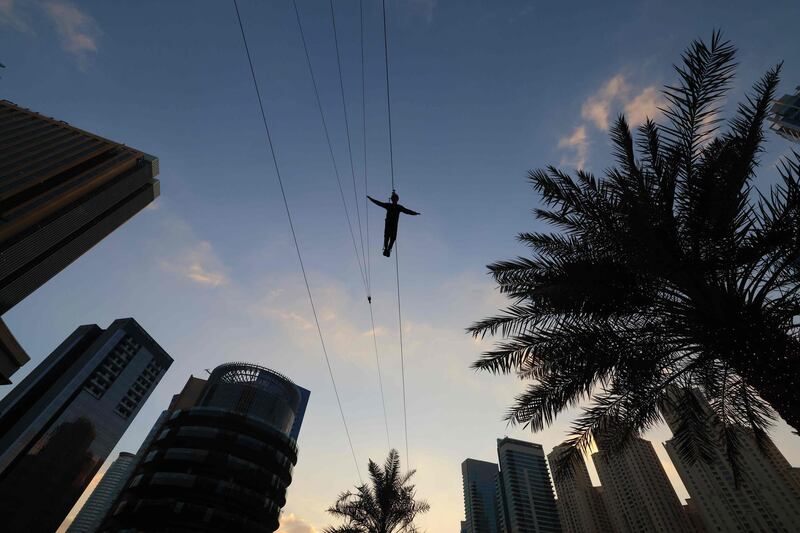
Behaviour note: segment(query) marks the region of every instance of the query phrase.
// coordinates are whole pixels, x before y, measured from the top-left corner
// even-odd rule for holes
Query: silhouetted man
[[[414,211],[406,208],[398,203],[399,197],[394,190],[391,197],[391,203],[386,203],[376,200],[368,195],[368,199],[377,205],[386,209],[384,236],[384,246],[383,255],[389,257],[394,243],[397,237],[397,232],[400,212],[411,215],[419,215],[420,213]]]

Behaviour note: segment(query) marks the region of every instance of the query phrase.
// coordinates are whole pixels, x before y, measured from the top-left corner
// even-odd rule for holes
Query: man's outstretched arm
[[[420,215],[420,213],[401,206],[401,212],[411,215]]]
[[[387,203],[381,202],[375,199],[368,195],[367,196],[367,197],[370,201],[379,206],[385,209],[389,209],[389,204]]]

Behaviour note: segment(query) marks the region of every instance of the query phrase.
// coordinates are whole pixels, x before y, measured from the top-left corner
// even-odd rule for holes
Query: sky
[[[569,414],[539,434],[507,426],[502,417],[522,383],[512,377],[475,373],[469,366],[492,343],[467,337],[463,328],[505,305],[486,272],[485,264],[527,253],[514,237],[521,231],[547,230],[530,215],[539,200],[524,179],[528,170],[550,164],[601,172],[610,165],[608,123],[623,111],[634,124],[659,115],[660,88],[676,79],[671,67],[691,40],[721,28],[739,49],[739,68],[725,110],[730,111],[757,78],[778,61],[785,60],[780,93],[792,91],[800,81],[797,35],[798,2],[709,1],[555,2],[464,0],[388,0],[395,183],[402,204],[423,214],[401,219],[399,246],[409,454],[405,452],[394,260],[380,256],[382,209],[363,205],[366,169],[368,194],[384,200],[391,193],[380,3],[364,1],[366,162],[364,166],[358,1],[336,0],[335,7],[354,163],[351,175],[329,6],[324,0],[297,0],[351,217],[355,212],[354,175],[364,234],[368,223],[375,328],[385,391],[390,436],[387,444],[367,303],[290,1],[240,0],[240,7],[308,275],[361,472],[369,458],[381,461],[390,445],[399,449],[403,463],[417,469],[417,491],[432,507],[417,523],[431,533],[454,531],[464,516],[460,464],[466,457],[496,461],[496,438],[507,435],[542,443],[548,451],[567,436]],[[80,324],[106,326],[118,317],[135,317],[176,360],[112,453],[135,450],[160,412],[189,377],[228,361],[249,361],[278,370],[312,392],[299,441],[300,455],[284,512],[281,533],[313,533],[334,522],[325,512],[338,493],[358,483],[317,336],[263,130],[233,5],[226,1],[123,2],[48,0],[0,0],[0,97],[159,157],[162,196],[3,317],[32,358],[13,378],[17,383]],[[791,150],[789,142],[769,133],[756,186],[767,187],[775,180],[774,164]],[[800,466],[800,440],[779,423],[772,435],[791,463]],[[671,435],[662,427],[648,434],[682,498],[687,496],[660,444]]]

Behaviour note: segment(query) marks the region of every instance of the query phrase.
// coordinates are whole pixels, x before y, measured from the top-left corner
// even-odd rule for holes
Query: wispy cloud
[[[32,32],[30,25],[26,21],[26,17],[21,11],[18,3],[14,0],[0,0],[0,26],[8,26],[22,32]]]
[[[563,149],[569,149],[573,151],[572,157],[567,157],[563,158],[561,164],[569,164],[579,168],[584,168],[588,152],[588,145],[586,125],[582,125],[575,128],[571,135],[559,139],[558,148]]]
[[[172,257],[161,260],[161,266],[166,270],[198,284],[213,287],[229,284],[229,280],[220,261],[213,250],[211,243],[207,241],[201,241],[196,244],[181,250]]]
[[[656,86],[649,86],[645,88],[624,106],[625,115],[628,121],[632,126],[644,123],[648,118],[653,119],[657,119],[661,113],[659,108],[664,104],[664,99],[663,95]]]
[[[609,118],[612,103],[630,90],[623,74],[617,74],[605,83],[601,89],[591,96],[584,102],[581,112],[582,118],[594,124],[596,128],[603,130],[607,130],[609,126]]]
[[[84,66],[90,55],[97,52],[97,40],[101,34],[100,28],[93,18],[70,2],[63,0],[52,0],[43,3],[44,10],[55,26],[61,42],[63,49],[71,54]]]
[[[298,517],[292,513],[281,516],[280,527],[276,533],[318,533],[318,530],[308,522]]]
[[[582,169],[587,160],[589,143],[589,127],[605,132],[609,129],[612,115],[623,110],[630,126],[634,127],[645,122],[648,118],[655,119],[660,116],[660,108],[664,102],[663,95],[655,85],[649,85],[642,88],[634,88],[624,73],[618,73],[605,82],[582,103],[581,110],[582,123],[574,129],[572,133],[559,139],[558,148],[571,151],[571,155],[563,158],[561,164],[571,164]]]

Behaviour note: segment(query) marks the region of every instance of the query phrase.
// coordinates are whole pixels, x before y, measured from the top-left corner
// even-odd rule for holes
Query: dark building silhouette
[[[156,198],[159,193],[159,182],[153,178],[158,174],[158,159],[141,152],[22,108],[0,99],[0,316],[58,273]],[[0,335],[0,383],[7,382],[10,376],[27,358],[14,342],[6,343],[5,335]]]
[[[94,533],[101,524],[109,509],[117,497],[129,478],[130,474],[136,463],[136,455],[126,452],[121,452],[118,457],[109,467],[82,507],[80,511],[67,529],[67,533]]]
[[[0,402],[0,519],[0,530],[51,533],[56,530],[112,450],[172,361],[171,357],[131,318],[115,320],[105,331],[96,325],[81,326],[5,397]]]
[[[467,459],[461,464],[466,521],[462,525],[466,533],[499,533],[499,514],[497,497],[499,469],[497,464],[473,459]]]
[[[223,531],[272,532],[278,529],[280,511],[286,501],[286,494],[297,459],[296,439],[310,393],[274,371],[253,364],[232,363],[218,366],[206,381],[192,377],[159,419],[151,432],[150,442],[140,450],[138,463],[119,499],[113,506],[100,531],[195,531],[216,532]]]

